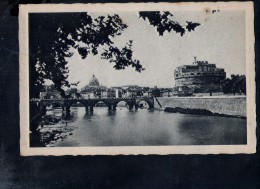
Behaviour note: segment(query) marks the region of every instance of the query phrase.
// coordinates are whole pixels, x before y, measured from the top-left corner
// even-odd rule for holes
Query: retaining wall
[[[230,97],[226,97],[220,96],[222,97],[157,97],[158,100],[162,107],[159,106],[158,101],[154,100],[155,104],[155,108],[159,108],[174,107],[186,108],[195,109],[205,109],[210,111],[214,113],[226,114],[227,115],[242,116],[246,117],[246,97],[244,96],[240,97],[242,96],[236,97],[237,96]]]

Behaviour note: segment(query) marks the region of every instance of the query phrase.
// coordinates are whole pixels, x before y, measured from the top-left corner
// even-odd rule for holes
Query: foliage
[[[226,94],[231,93],[235,94],[236,93],[242,93],[246,94],[246,79],[245,75],[231,75],[231,78],[227,78],[221,81],[220,85],[222,92]]]
[[[147,19],[151,25],[155,27],[160,36],[163,36],[164,32],[169,31],[167,32],[175,31],[176,33],[180,33],[181,36],[183,36],[187,30],[190,32],[193,30],[194,31],[196,27],[200,25],[199,23],[195,23],[187,21],[186,20],[187,25],[185,26],[183,26],[176,21],[172,20],[173,16],[174,15],[169,12],[152,11],[150,12],[139,12],[139,17],[145,20]]]
[[[135,68],[136,71],[140,72],[144,70],[145,70],[140,63],[140,61],[138,60],[132,60],[133,51],[132,50],[132,42],[130,39],[129,43],[127,43],[125,47],[120,50],[119,48],[112,46],[111,46],[101,54],[102,57],[100,58],[105,59],[109,59],[110,64],[111,63],[115,63],[115,65],[113,67],[118,70],[125,69],[125,67],[131,66]]]
[[[86,13],[57,14],[53,13],[54,14],[43,14],[40,16],[30,15],[29,20],[31,28],[30,29],[30,41],[30,83],[31,81],[30,93],[31,97],[37,97],[44,84],[44,79],[50,79],[54,84],[56,89],[60,92],[63,97],[65,97],[65,92],[61,87],[71,87],[67,80],[69,72],[67,64],[66,58],[71,57],[70,48],[76,48],[83,59],[85,59],[89,54],[98,55],[98,47],[105,45],[109,47],[113,44],[111,39],[116,36],[121,35],[121,32],[127,27],[117,15],[109,16],[101,16],[94,19]],[[129,59],[125,59],[124,64],[135,66],[139,66],[136,62]],[[112,61],[116,64],[122,64],[118,61]],[[132,49],[127,50],[132,53]],[[120,65],[115,67],[120,68]],[[32,26],[38,26],[36,28]]]

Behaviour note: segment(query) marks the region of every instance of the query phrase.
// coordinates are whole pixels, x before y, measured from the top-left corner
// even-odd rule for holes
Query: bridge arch
[[[59,102],[51,101],[47,102],[39,102],[39,106],[41,106],[46,107],[55,105],[61,107],[63,107],[63,103]]]
[[[121,99],[114,102],[114,103],[117,107],[118,103],[123,102],[125,102],[127,105],[129,107],[133,105],[129,100],[125,99]]]
[[[56,106],[57,108],[57,106],[63,108],[63,103],[54,102],[53,101],[52,106]]]
[[[63,103],[65,107],[70,107],[75,104],[79,103],[85,106],[86,105],[79,100],[81,99],[66,99],[68,100],[64,100]]]
[[[80,104],[84,106],[85,108],[87,105],[87,103],[79,99],[74,99],[70,101],[67,105],[67,106],[72,107],[73,105]]]
[[[110,103],[105,100],[101,99],[98,99],[93,102],[93,106],[95,106],[99,103],[101,103],[99,102],[103,103],[108,107],[109,107],[111,103]]]
[[[61,107],[61,114],[64,109],[64,105],[63,103],[58,101],[59,102],[55,101],[39,101],[37,106],[39,111],[42,115],[45,115],[48,109],[48,107],[52,106],[53,108],[53,105],[60,107]]]
[[[149,108],[149,109],[154,108],[154,105],[153,98],[143,97],[144,98],[140,98],[136,99],[136,103],[137,105],[142,101],[146,102],[148,104]]]

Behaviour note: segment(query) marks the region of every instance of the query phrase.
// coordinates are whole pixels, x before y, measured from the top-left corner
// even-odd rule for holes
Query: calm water
[[[58,140],[53,146],[114,146],[157,145],[184,145],[237,144],[246,144],[246,119],[220,117],[188,115],[172,113],[168,113],[161,111],[150,111],[146,109],[140,109],[137,111],[130,111],[123,107],[118,107],[115,113],[109,112],[105,107],[95,107],[93,114],[86,114],[84,107],[73,107],[71,113],[72,117],[71,120],[65,123],[58,123],[60,124],[64,124],[64,127],[71,127],[76,128],[67,137],[62,140]],[[59,115],[61,110],[51,110],[51,114]]]

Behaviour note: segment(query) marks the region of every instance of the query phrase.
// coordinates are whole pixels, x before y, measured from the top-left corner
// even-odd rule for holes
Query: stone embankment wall
[[[194,109],[205,109],[210,111],[214,113],[216,113],[235,116],[241,116],[246,117],[246,97],[244,96],[239,96],[225,97],[223,96],[219,97],[215,97],[211,96],[213,97],[157,97],[158,103],[155,98],[155,101],[154,99],[155,107],[156,108],[161,108],[172,107],[172,108],[176,107]]]

